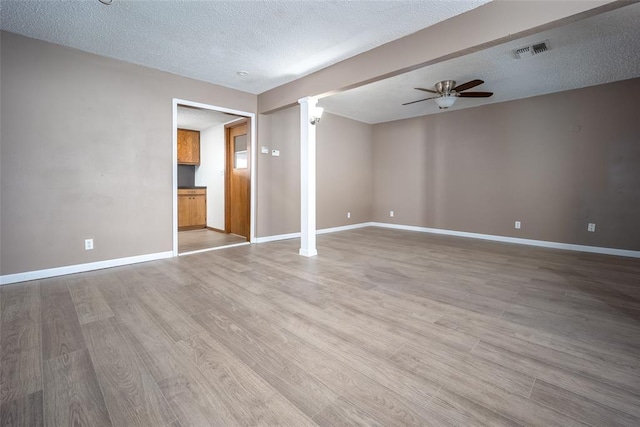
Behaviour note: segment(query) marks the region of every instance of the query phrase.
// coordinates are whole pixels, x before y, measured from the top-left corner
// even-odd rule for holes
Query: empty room
[[[247,426],[260,425],[599,426],[640,426],[640,25],[640,3],[628,1],[561,1],[263,0],[259,1],[3,0],[0,9],[0,420],[1,426]]]

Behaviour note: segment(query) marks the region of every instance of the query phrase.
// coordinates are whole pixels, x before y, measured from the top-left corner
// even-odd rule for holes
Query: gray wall
[[[373,133],[374,189],[373,221],[383,222],[595,246],[634,250],[640,250],[640,117],[637,103],[640,98],[640,79],[626,81],[532,98],[375,125]],[[597,223],[596,233],[587,233],[588,222]],[[513,229],[515,220],[522,220],[522,230]],[[395,218],[389,218],[389,210],[395,210]]]
[[[258,121],[257,176],[257,207],[259,214],[257,220],[257,236],[261,237],[300,232],[300,140],[299,107],[293,107],[266,115],[260,115]],[[280,157],[272,157],[270,153],[273,148],[280,151]],[[269,148],[269,154],[261,154],[260,149],[263,145]]]
[[[373,194],[373,174],[372,125],[328,113],[323,115],[317,129],[317,229],[334,227],[371,221]],[[351,212],[351,218],[347,220],[347,212]]]
[[[1,32],[1,147],[0,274],[8,274],[167,251],[172,248],[172,97],[256,113],[257,96],[27,38]],[[84,251],[84,238],[94,238],[95,250]]]
[[[318,128],[318,228],[325,228],[373,220],[403,224],[635,250],[640,250],[640,233],[636,218],[640,217],[640,122],[635,104],[640,97],[640,79],[625,82],[373,126],[326,114]],[[172,202],[171,101],[174,97],[251,112],[257,109],[257,96],[2,32],[1,37],[0,226],[0,275],[159,252],[171,250]],[[297,106],[258,117],[258,145],[281,150],[280,158],[257,153],[257,236],[266,236],[296,232],[300,230],[299,111]],[[84,238],[95,238],[95,250],[83,251]],[[586,222],[597,222],[597,233],[586,233]],[[524,222],[521,231],[512,229],[515,219]],[[395,210],[396,218],[389,218],[388,210]]]
[[[372,189],[372,126],[361,122],[326,113],[317,127],[317,228],[327,228],[371,221]],[[299,232],[300,228],[300,108],[296,106],[259,117],[259,146],[280,150],[280,158],[258,153],[258,225],[257,235],[261,237]],[[351,218],[347,219],[346,213],[351,211]]]

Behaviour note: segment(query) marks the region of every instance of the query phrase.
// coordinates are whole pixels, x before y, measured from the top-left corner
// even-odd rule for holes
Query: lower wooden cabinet
[[[206,228],[206,189],[178,189],[178,230],[185,230],[201,228]]]

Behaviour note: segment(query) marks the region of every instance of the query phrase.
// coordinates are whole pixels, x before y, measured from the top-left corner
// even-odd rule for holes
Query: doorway
[[[173,103],[173,252],[174,256],[249,244],[254,237],[255,223],[255,155],[255,114],[174,98]],[[183,158],[185,139],[193,140],[198,155],[187,160]],[[206,220],[191,224],[184,223],[196,217],[202,219],[202,215],[187,216],[189,211],[206,209]],[[234,134],[229,145],[227,139],[232,129]],[[229,168],[229,159],[234,160]]]

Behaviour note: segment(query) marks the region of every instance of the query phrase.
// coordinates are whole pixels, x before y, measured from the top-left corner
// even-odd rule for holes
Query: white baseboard
[[[365,223],[361,223],[348,225],[329,228],[328,228],[317,230],[316,234],[324,234],[337,232],[350,230],[367,227],[371,226],[372,224],[371,222],[367,222]]]
[[[239,242],[241,243],[236,243],[217,247],[201,249],[187,252],[179,253],[178,256],[182,256],[195,254],[200,253],[213,251],[235,247],[249,245],[252,243],[248,242]]]
[[[640,251],[590,246],[528,239],[510,237],[432,228],[385,223],[375,222],[368,222],[317,230],[317,234],[324,234],[361,228],[370,226],[461,237],[501,242],[565,250],[629,257],[640,258]],[[0,276],[0,285],[29,281],[101,269],[169,258],[173,257],[173,251],[156,253],[81,264],[6,275]],[[301,233],[293,233],[254,238],[254,243],[260,243],[299,238]],[[188,254],[208,251],[213,249],[206,249],[198,251],[189,252]],[[250,244],[242,242],[231,246],[240,246]]]
[[[297,233],[292,233],[276,235],[262,237],[258,237],[254,238],[254,243],[264,243],[283,240],[287,240],[291,239],[300,238],[301,234],[300,232],[295,232]]]
[[[173,251],[137,256],[97,262],[40,270],[0,276],[0,285],[40,279],[112,267],[173,257]],[[300,233],[294,233],[254,238],[253,243],[261,243],[298,238],[300,237]],[[370,222],[317,230],[317,234],[322,234],[348,230],[370,226]],[[228,245],[223,247],[198,250],[180,254],[179,256],[187,255],[238,246],[250,244],[249,242],[243,242],[238,244]]]
[[[321,229],[316,231],[317,235],[349,230],[372,226],[373,223],[368,222],[362,223],[348,225],[329,228]],[[255,238],[253,243],[263,243],[284,240],[292,239],[302,237],[300,232],[286,234],[276,235]]]
[[[436,234],[470,238],[525,245],[565,250],[629,257],[640,258],[640,251],[581,245],[528,239],[509,237],[505,236],[491,235],[442,229],[402,225],[385,223],[371,222],[371,226]]]
[[[101,269],[126,265],[168,258],[173,257],[173,251],[166,251],[157,253],[128,257],[101,261],[89,263],[67,266],[13,274],[4,275],[0,276],[0,285],[16,283],[26,281],[35,280],[59,276]]]

